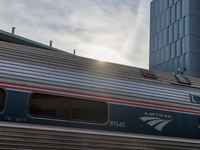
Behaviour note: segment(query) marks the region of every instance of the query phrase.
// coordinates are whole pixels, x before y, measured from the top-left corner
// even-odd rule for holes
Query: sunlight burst
[[[96,46],[92,48],[91,48],[86,56],[87,57],[94,59],[96,59],[102,61],[117,63],[121,64],[125,64],[126,62],[118,53],[108,48],[101,46]]]

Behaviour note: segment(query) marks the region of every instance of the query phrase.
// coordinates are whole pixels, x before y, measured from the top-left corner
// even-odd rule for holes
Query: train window
[[[187,80],[189,79],[184,76],[180,75],[175,75],[178,80],[179,83],[187,84],[190,85],[191,84],[189,80]]]
[[[152,73],[154,72],[150,70],[140,69],[144,77],[147,77],[156,79],[156,77],[154,73]]]
[[[107,122],[108,118],[108,107],[106,103],[105,102],[88,100],[78,98],[74,98],[61,96],[45,94],[38,93],[34,93],[30,95],[29,105],[29,109],[28,111],[31,116],[40,117],[45,117],[49,118],[62,119],[78,121],[83,122],[89,122],[98,123],[102,124]]]
[[[73,99],[72,102],[72,111],[71,118],[72,120],[87,121],[91,122],[106,123],[107,121],[108,111],[107,104],[103,102],[97,101],[92,101],[77,99]]]
[[[4,108],[5,100],[6,94],[5,90],[1,89],[0,90],[0,112],[2,112]]]
[[[43,117],[58,118],[63,119],[67,119],[68,115],[69,105],[69,99],[65,97],[60,96],[52,95],[38,93],[34,93],[32,94],[31,94],[29,102],[29,111],[30,115],[35,116]]]
[[[199,103],[200,105],[200,96],[195,95],[191,95],[192,101],[194,103]]]

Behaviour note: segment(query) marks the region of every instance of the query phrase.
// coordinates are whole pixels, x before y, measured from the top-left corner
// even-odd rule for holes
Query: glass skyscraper
[[[176,74],[180,74],[188,76],[196,77],[200,77],[200,0],[153,0],[151,3],[150,28],[150,49],[149,70],[157,70]]]

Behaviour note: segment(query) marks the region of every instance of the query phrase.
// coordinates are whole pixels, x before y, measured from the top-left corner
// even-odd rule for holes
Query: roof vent
[[[140,69],[144,77],[147,77],[156,79],[156,77],[154,73],[152,73],[154,72],[150,70]]]
[[[52,47],[52,42],[54,41],[50,40],[50,45],[48,46]]]
[[[187,80],[189,79],[184,76],[180,75],[175,75],[175,76],[178,80],[179,83],[187,84],[190,85],[191,84],[189,80]]]
[[[12,27],[12,34],[14,34],[15,28],[16,27]]]

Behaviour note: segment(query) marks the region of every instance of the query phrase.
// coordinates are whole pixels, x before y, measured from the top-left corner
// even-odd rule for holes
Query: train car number
[[[120,127],[124,128],[126,126],[125,122],[113,121],[111,119],[110,124],[110,126],[116,127]]]

